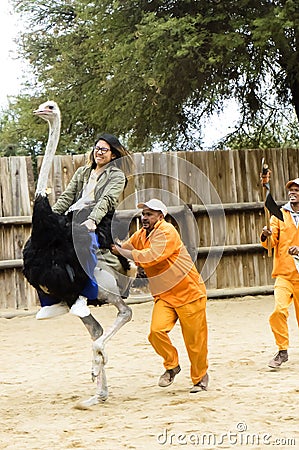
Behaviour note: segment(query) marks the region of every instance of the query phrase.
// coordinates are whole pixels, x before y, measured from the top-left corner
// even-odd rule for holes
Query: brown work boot
[[[190,393],[196,393],[202,391],[206,391],[208,386],[209,378],[208,373],[206,373],[202,379],[190,389]]]
[[[179,365],[178,366],[172,369],[166,370],[164,374],[160,377],[158,384],[161,387],[166,387],[172,384],[176,375],[181,371],[181,369]]]
[[[287,350],[280,350],[268,364],[269,367],[272,368],[279,368],[281,365],[283,363],[287,361],[288,361],[288,354]]]

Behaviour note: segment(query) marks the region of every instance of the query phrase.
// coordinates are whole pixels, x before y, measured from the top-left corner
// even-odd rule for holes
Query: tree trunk
[[[296,72],[290,76],[291,80],[290,87],[292,95],[292,104],[294,105],[296,114],[299,123],[299,80],[298,78],[299,74]]]

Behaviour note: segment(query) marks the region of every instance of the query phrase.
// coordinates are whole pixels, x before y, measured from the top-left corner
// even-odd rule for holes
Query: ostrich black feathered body
[[[29,283],[39,291],[49,295],[59,301],[64,301],[70,306],[75,302],[88,280],[88,275],[81,264],[90,253],[91,238],[86,227],[69,219],[69,217],[53,212],[47,197],[38,195],[34,204],[32,219],[32,231],[31,236],[25,245],[23,252],[23,272]],[[76,237],[74,246],[73,235]],[[80,256],[76,249],[80,249]]]

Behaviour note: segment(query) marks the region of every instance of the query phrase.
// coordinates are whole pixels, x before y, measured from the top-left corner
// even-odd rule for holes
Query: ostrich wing
[[[67,216],[62,216],[53,212],[49,204],[47,197],[38,196],[35,201],[32,219],[32,233],[24,248],[23,253],[24,266],[23,273],[30,283],[37,289],[41,289],[56,299],[65,301],[71,305],[77,298],[89,279],[88,275],[82,266],[89,257],[90,253],[91,237],[86,227],[71,223]],[[80,243],[80,259],[78,256],[73,244],[73,232],[76,233],[76,242]]]

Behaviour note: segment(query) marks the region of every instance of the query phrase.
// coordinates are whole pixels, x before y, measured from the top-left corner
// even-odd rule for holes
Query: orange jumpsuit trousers
[[[289,336],[287,320],[288,320],[289,313],[288,308],[294,300],[295,311],[298,325],[299,326],[299,282],[292,282],[280,277],[277,277],[274,288],[275,308],[269,318],[269,322],[279,350],[287,350],[289,346]]]
[[[202,298],[178,307],[173,307],[168,303],[160,299],[156,301],[153,308],[151,326],[149,340],[155,350],[164,360],[164,366],[166,370],[174,368],[179,365],[178,352],[171,342],[168,334],[173,328],[179,318],[185,344],[191,365],[190,373],[193,384],[197,384],[207,372],[208,365],[207,358],[207,332],[206,309],[206,297]]]

